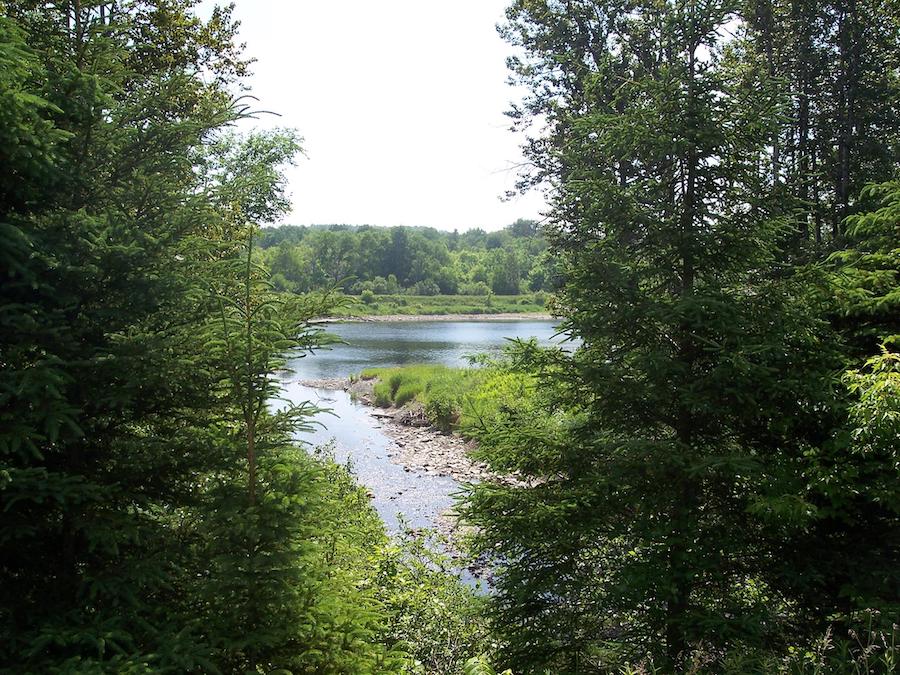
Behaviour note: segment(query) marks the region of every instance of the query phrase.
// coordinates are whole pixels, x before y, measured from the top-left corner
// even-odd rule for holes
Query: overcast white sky
[[[505,59],[511,49],[498,35],[494,26],[502,19],[507,0],[380,0],[237,0],[235,12],[249,55],[257,59],[250,84],[261,108],[281,113],[281,117],[262,120],[260,126],[294,126],[304,137],[307,156],[288,172],[295,211],[283,221],[296,224],[329,223],[388,225],[425,225],[446,229],[479,227],[495,230],[521,217],[538,218],[545,204],[537,192],[505,202],[499,198],[515,184],[520,139],[508,130],[509,122],[503,113],[518,95],[506,82]]]

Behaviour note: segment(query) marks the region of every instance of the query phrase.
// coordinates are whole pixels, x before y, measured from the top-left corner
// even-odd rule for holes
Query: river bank
[[[448,491],[446,500],[442,498],[443,506],[437,508],[425,528],[436,532],[441,539],[440,549],[459,566],[467,583],[490,586],[492,577],[491,566],[485,558],[471,559],[465,551],[464,539],[469,530],[457,517],[452,497],[461,484],[490,480],[504,480],[491,473],[484,464],[472,460],[467,454],[474,446],[457,435],[442,432],[429,425],[422,411],[413,405],[399,409],[378,407],[374,402],[374,380],[352,380],[348,378],[302,379],[297,384],[325,394],[328,402],[328,392],[351,398],[371,420],[371,427],[388,440],[382,456],[402,473],[390,483],[387,502],[398,507],[416,491],[418,481],[450,482],[454,488]],[[377,502],[388,483],[378,476],[369,492],[370,498]],[[370,466],[354,464],[363,485],[374,478],[366,471]],[[374,449],[369,443],[363,443],[360,448],[367,457]],[[384,516],[391,511],[375,503],[376,509]],[[414,531],[422,531],[415,521],[409,524]]]
[[[393,447],[389,448],[388,455],[393,463],[401,465],[406,471],[418,470],[425,474],[451,478],[461,483],[478,481],[490,478],[499,479],[484,464],[471,459],[468,452],[474,448],[474,443],[454,434],[441,431],[431,426],[420,409],[414,404],[399,409],[376,407],[373,392],[375,380],[351,380],[347,377],[300,381],[304,386],[335,391],[340,390],[348,392],[353,399],[364,404],[369,415],[377,420],[381,431],[393,441]]]
[[[283,399],[287,404],[309,402],[320,409],[311,428],[299,437],[312,447],[329,447],[337,462],[351,467],[360,484],[366,486],[371,504],[394,536],[405,530],[434,530],[448,540],[440,549],[456,561],[467,584],[480,580],[490,583],[490,564],[469,559],[465,542],[468,529],[455,518],[456,498],[465,483],[501,481],[469,458],[470,445],[463,439],[420,424],[427,424],[424,414],[417,418],[407,407],[400,422],[398,408],[378,408],[356,388],[351,397],[349,376],[373,368],[386,368],[406,364],[434,364],[454,368],[467,368],[470,354],[499,354],[511,338],[537,339],[541,345],[558,342],[556,323],[541,311],[486,315],[466,312],[460,308],[441,315],[451,320],[440,321],[430,320],[436,315],[422,315],[382,316],[367,320],[345,321],[327,326],[327,330],[341,340],[311,355],[298,356],[289,362],[283,378]]]

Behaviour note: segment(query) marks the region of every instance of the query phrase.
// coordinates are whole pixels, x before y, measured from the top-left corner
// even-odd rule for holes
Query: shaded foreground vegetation
[[[294,297],[275,293],[254,252],[257,224],[278,217],[286,207],[282,169],[300,148],[292,131],[237,137],[227,127],[249,114],[229,93],[246,73],[229,10],[217,10],[205,24],[190,13],[191,3],[0,3],[0,328],[0,671],[9,673],[364,672],[455,672],[489,646],[480,603],[414,535],[392,542],[353,477],[326,456],[313,456],[295,440],[315,410],[307,404],[270,409],[285,358],[304,354],[320,341],[311,321],[330,312],[334,301],[323,294]]]
[[[736,2],[513,1],[501,31],[519,50],[510,61],[513,79],[528,90],[511,115],[531,139],[524,145],[530,169],[522,185],[551,185],[552,207],[544,233],[564,281],[555,298],[566,331],[583,341],[573,353],[523,346],[512,358],[516,368],[537,378],[535,405],[506,406],[479,438],[480,456],[493,466],[517,468],[527,485],[480,484],[470,489],[461,509],[476,529],[476,548],[502,562],[491,614],[501,638],[503,663],[525,672],[607,673],[629,663],[664,672],[891,671],[897,669],[894,637],[900,609],[900,358],[897,353],[900,330],[900,182],[900,12],[896,3]],[[827,635],[833,647],[818,658],[811,647]]]

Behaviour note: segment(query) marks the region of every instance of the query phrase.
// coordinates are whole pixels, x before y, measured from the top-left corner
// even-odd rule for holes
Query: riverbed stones
[[[431,424],[425,412],[424,405],[415,401],[404,406],[393,415],[393,420],[401,425],[413,427],[430,427]]]
[[[431,427],[419,426],[409,426],[395,420],[395,423],[386,424],[382,430],[386,435],[394,441],[392,449],[397,448],[390,459],[398,464],[427,473],[450,477],[459,482],[471,482],[480,480],[490,475],[485,465],[474,461],[468,456],[469,444],[460,437],[443,433]]]
[[[324,379],[316,379],[300,380],[299,384],[305,386],[323,390],[334,391],[347,390],[350,385],[350,380],[347,378],[326,378]]]

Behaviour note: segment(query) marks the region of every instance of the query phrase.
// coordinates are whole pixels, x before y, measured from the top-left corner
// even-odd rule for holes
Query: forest
[[[283,226],[263,229],[259,243],[277,289],[292,292],[305,292],[337,287],[350,294],[359,295],[366,291],[376,295],[405,293],[422,296],[447,295],[511,295],[552,290],[556,273],[552,260],[546,253],[546,243],[538,231],[536,222],[521,219],[502,230],[488,233],[479,228],[449,232],[428,228],[399,227],[387,228],[339,225],[321,226]]]
[[[510,47],[509,70],[522,95],[509,111],[512,126],[527,136],[519,189],[546,188],[550,201],[545,220],[517,222],[498,232],[354,226],[272,227],[289,216],[286,167],[299,160],[304,141],[294,129],[239,131],[255,120],[251,72],[231,5],[199,19],[195,0],[0,0],[0,610],[0,673],[435,673],[445,675],[720,673],[896,673],[900,660],[900,7],[896,0],[511,0],[498,28]],[[499,477],[466,484],[455,507],[467,529],[466,553],[493,569],[490,592],[473,590],[423,531],[386,532],[359,477],[324,448],[303,442],[322,404],[284,402],[281,381],[290,360],[311,359],[329,339],[320,320],[333,314],[342,294],[512,295],[540,291],[574,348],[515,341],[503,355],[458,371],[425,367],[368,372],[384,405],[419,396],[437,427],[464,436],[473,455]]]

